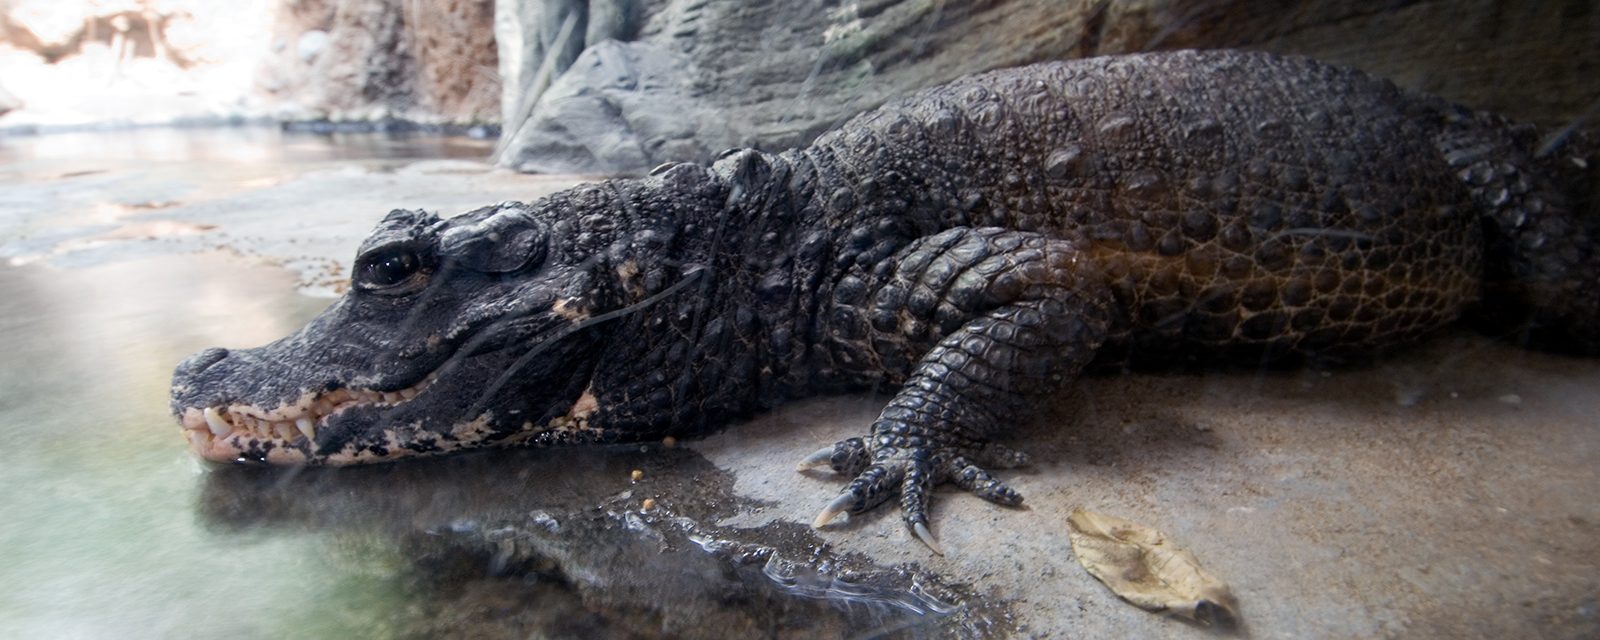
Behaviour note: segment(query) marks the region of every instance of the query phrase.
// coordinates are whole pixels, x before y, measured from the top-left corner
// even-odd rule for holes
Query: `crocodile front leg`
[[[827,462],[837,473],[855,476],[844,492],[821,512],[813,525],[821,527],[842,512],[861,513],[899,494],[905,522],[915,535],[937,553],[943,553],[928,529],[927,510],[931,488],[947,481],[1000,505],[1019,505],[1022,496],[989,474],[985,467],[1010,467],[1023,463],[1026,457],[989,442],[991,437],[1010,425],[1028,400],[1063,388],[1091,359],[1108,332],[1110,294],[1079,242],[995,228],[957,228],[917,241],[894,256],[891,269],[875,269],[876,277],[861,268],[842,279],[836,290],[833,324],[839,360],[848,366],[879,369],[890,382],[904,380],[900,390],[872,425],[869,437],[848,439],[808,457],[801,467]]]

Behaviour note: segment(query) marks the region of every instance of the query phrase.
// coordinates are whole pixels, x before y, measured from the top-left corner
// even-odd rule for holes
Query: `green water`
[[[331,301],[295,292],[313,263],[314,285],[344,275],[350,254],[380,213],[400,203],[452,211],[571,184],[571,177],[496,182],[480,164],[417,161],[468,157],[487,148],[450,140],[292,136],[252,130],[148,131],[0,140],[0,442],[0,638],[265,638],[741,636],[753,629],[783,629],[793,637],[912,634],[945,618],[907,588],[918,576],[861,565],[850,581],[821,575],[786,582],[767,575],[769,553],[815,559],[815,542],[806,531],[753,535],[761,544],[714,537],[738,533],[698,527],[732,512],[731,477],[688,448],[616,447],[499,451],[350,469],[209,467],[193,459],[166,403],[176,363],[205,347],[250,348],[292,333]],[[677,508],[640,513],[640,495],[672,496]],[[633,486],[636,471],[651,479],[647,489]]]
[[[160,256],[159,241],[135,239],[112,248],[124,257],[86,268],[59,268],[27,256],[48,255],[58,236],[116,224],[130,207],[165,207],[222,192],[249,190],[253,182],[348,162],[483,157],[486,143],[437,137],[295,136],[268,129],[155,130],[0,138],[0,287],[0,638],[180,638],[384,637],[403,632],[408,608],[400,573],[405,566],[390,539],[363,530],[317,531],[307,527],[239,527],[207,520],[204,514],[230,510],[228,505],[201,505],[200,500],[232,500],[226,493],[203,494],[210,472],[191,456],[165,404],[172,368],[184,357],[206,346],[251,347],[287,334],[330,302],[297,294],[289,272],[219,252]]]
[[[103,268],[64,270],[42,267],[0,268],[0,439],[0,550],[0,636],[25,638],[140,637],[206,638],[384,636],[396,631],[406,611],[395,578],[399,561],[380,539],[356,534],[336,535],[279,529],[262,531],[210,528],[197,517],[203,469],[188,453],[164,403],[171,367],[184,356],[208,344],[249,345],[288,331],[327,302],[293,295],[285,276],[272,270],[244,268],[215,255],[140,260]]]

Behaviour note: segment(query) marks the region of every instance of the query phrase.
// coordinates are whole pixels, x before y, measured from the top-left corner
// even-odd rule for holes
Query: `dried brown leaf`
[[[1160,531],[1117,517],[1083,510],[1079,508],[1069,516],[1070,538],[1076,558],[1091,574],[1128,602],[1150,611],[1171,613],[1208,625],[1235,626],[1237,618],[1236,601],[1225,583],[1204,571],[1192,553],[1172,545]]]

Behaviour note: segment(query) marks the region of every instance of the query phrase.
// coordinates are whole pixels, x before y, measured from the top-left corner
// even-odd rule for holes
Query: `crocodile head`
[[[686,276],[659,261],[642,264],[639,255],[659,255],[670,238],[667,221],[636,214],[617,184],[606,183],[555,194],[534,204],[506,203],[445,220],[420,211],[392,211],[358,250],[348,293],[298,332],[252,350],[206,349],[177,366],[170,405],[194,451],[208,460],[297,464],[347,464],[527,442],[550,430],[589,428],[585,421],[597,406],[588,386],[614,320],[658,298]]]

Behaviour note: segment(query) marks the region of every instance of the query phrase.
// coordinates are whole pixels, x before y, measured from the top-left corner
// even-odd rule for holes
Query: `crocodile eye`
[[[402,248],[394,248],[363,256],[357,267],[355,280],[357,285],[368,290],[386,292],[409,282],[421,271],[421,260],[413,250]]]

